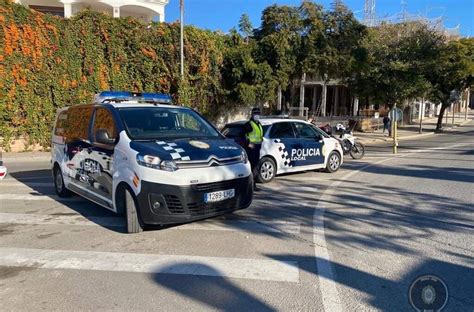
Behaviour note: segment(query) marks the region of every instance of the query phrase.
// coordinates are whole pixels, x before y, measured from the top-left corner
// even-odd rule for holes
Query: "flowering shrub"
[[[153,23],[148,25],[131,18],[115,19],[100,13],[86,10],[70,19],[64,19],[36,12],[19,5],[0,0],[0,135],[3,147],[8,150],[11,140],[19,136],[27,137],[30,144],[37,143],[47,147],[50,142],[50,134],[57,108],[91,102],[95,93],[105,90],[131,90],[137,92],[162,92],[172,94],[176,102],[192,106],[209,117],[215,117],[216,108],[223,100],[223,92],[221,88],[221,71],[224,52],[224,40],[221,35],[192,27],[186,27],[185,34],[186,79],[182,82],[179,75],[179,24]]]

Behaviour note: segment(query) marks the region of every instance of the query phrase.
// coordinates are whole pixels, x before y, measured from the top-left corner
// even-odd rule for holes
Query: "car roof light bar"
[[[171,104],[172,100],[170,96],[165,94],[155,93],[140,93],[124,91],[104,91],[96,95],[95,103],[100,103],[121,102],[130,101],[135,101],[149,103],[154,103]]]

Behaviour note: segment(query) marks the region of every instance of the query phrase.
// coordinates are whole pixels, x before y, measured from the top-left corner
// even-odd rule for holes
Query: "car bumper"
[[[145,224],[156,225],[175,224],[188,222],[211,217],[237,210],[247,208],[251,204],[253,196],[253,180],[251,175],[249,177],[219,182],[184,186],[178,186],[154,183],[146,181],[141,181],[141,190],[137,197],[140,215]],[[214,203],[204,203],[204,193],[227,190],[229,189],[235,189],[235,197]]]

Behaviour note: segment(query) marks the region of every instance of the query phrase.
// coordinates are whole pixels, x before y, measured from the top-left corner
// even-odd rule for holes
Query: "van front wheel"
[[[138,214],[136,201],[134,197],[128,188],[124,189],[125,210],[127,225],[127,233],[139,233],[143,231],[143,225]]]

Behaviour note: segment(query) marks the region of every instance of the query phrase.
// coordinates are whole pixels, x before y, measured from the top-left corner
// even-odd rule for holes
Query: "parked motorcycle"
[[[341,124],[337,124],[335,128],[334,135],[332,127],[329,124],[321,127],[319,127],[329,135],[339,140],[344,151],[344,155],[349,154],[354,159],[360,159],[364,157],[365,151],[365,146],[353,135],[352,131],[348,130],[345,126]]]

